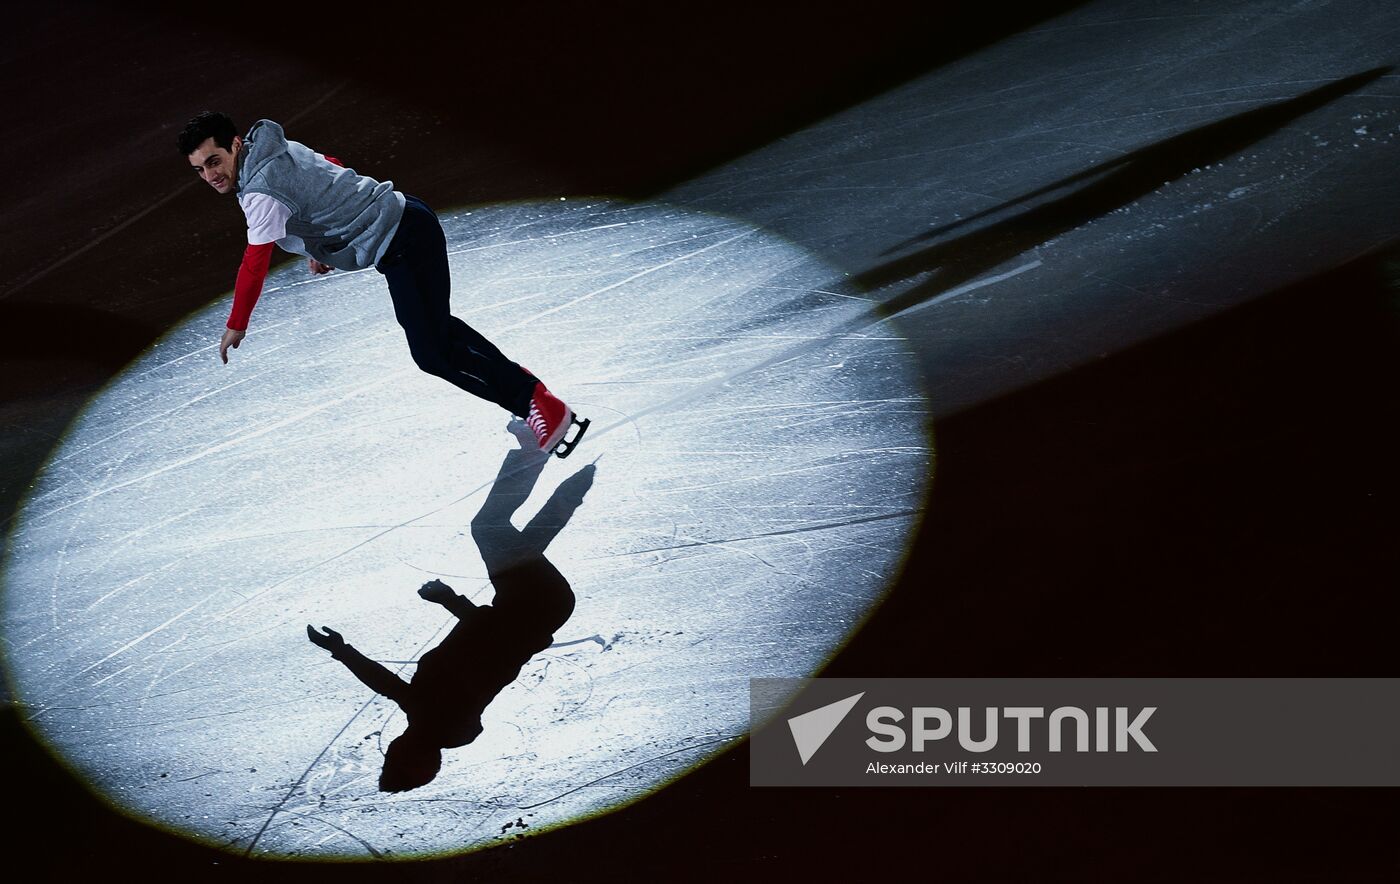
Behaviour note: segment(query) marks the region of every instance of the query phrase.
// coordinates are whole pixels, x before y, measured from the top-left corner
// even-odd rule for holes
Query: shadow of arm
[[[332,655],[347,667],[359,680],[374,691],[402,704],[410,688],[409,684],[381,664],[368,658],[353,647],[347,644]]]

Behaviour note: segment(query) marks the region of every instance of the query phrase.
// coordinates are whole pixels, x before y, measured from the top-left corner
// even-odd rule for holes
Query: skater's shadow
[[[307,629],[312,641],[328,649],[367,686],[401,705],[409,727],[389,745],[380,779],[381,791],[405,791],[431,782],[441,766],[441,749],[460,747],[475,740],[482,731],[481,713],[503,688],[515,680],[526,661],[552,644],[554,634],[570,617],[576,600],[568,582],[543,552],[572,516],[591,486],[596,468],[589,464],[560,484],[537,515],[522,530],[512,526],[511,517],[529,496],[550,457],[537,449],[533,435],[521,424],[513,425],[524,447],[508,452],[483,506],[471,524],[471,532],[484,560],[495,593],[490,605],[476,605],[440,581],[431,581],[418,590],[420,597],[442,605],[459,619],[447,637],[435,648],[422,655],[410,682],[340,641],[337,632]]]
[[[981,228],[881,264],[850,278],[858,290],[870,292],[917,279],[912,287],[877,302],[837,331],[863,327],[878,320],[957,294],[960,287],[1052,239],[1122,207],[1195,170],[1234,155],[1296,119],[1370,83],[1394,68],[1382,67],[1353,75],[1294,97],[1211,123],[1119,156],[962,219],[913,236],[881,253],[886,257],[947,235],[960,228],[1029,204],[1030,208]],[[813,295],[790,300],[767,311],[765,316],[730,331],[749,330],[788,315],[812,310],[819,305]],[[1073,191],[1053,199],[1054,194],[1069,188]]]

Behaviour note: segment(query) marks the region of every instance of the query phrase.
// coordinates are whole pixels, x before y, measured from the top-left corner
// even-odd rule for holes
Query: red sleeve
[[[230,315],[226,324],[229,329],[246,330],[252,312],[260,295],[269,268],[274,242],[247,246],[237,276],[234,299]],[[344,164],[338,158],[326,155],[325,160],[343,168]]]
[[[238,272],[232,309],[227,324],[228,328],[236,330],[246,330],[253,309],[261,293],[274,247],[274,242],[247,246]]]

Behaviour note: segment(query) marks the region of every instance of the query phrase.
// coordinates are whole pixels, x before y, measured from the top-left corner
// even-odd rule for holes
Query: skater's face
[[[237,182],[237,157],[242,148],[242,139],[235,135],[230,151],[218,146],[212,136],[206,140],[187,157],[198,176],[221,194],[234,192]]]

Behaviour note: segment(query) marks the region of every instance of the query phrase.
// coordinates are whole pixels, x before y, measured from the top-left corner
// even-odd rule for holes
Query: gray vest
[[[280,201],[291,209],[285,236],[276,243],[286,251],[301,254],[341,270],[356,270],[374,266],[382,256],[399,225],[405,203],[403,195],[393,190],[392,181],[380,182],[329,162],[304,145],[286,139],[281,125],[262,119],[252,126],[244,140],[238,175],[238,193],[264,193]]]

